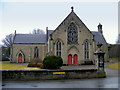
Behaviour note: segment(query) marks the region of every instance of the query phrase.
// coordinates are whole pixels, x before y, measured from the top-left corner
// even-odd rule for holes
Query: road
[[[47,81],[49,80],[39,81],[27,81],[23,82],[25,81],[21,81],[13,82],[15,81],[10,82],[6,81],[8,82],[4,82],[5,87],[4,85],[3,88],[22,88],[20,87],[25,88],[118,88],[118,78],[116,77],[109,77],[107,78],[91,79],[85,79],[77,80],[79,79],[75,80],[76,79],[72,80],[53,80]]]

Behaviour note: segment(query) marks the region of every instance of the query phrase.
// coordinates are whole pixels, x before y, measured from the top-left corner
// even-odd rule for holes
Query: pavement
[[[79,70],[92,69],[96,69],[96,66],[94,65],[85,65],[75,66],[69,65],[71,66],[62,66],[61,69],[68,70]]]
[[[107,78],[108,77],[120,77],[119,72],[120,74],[120,70],[116,70],[108,68],[105,68]]]
[[[117,70],[109,68],[105,68],[105,70],[108,78],[109,77],[120,77],[120,70]],[[107,62],[106,61],[105,66],[113,64],[115,62]]]

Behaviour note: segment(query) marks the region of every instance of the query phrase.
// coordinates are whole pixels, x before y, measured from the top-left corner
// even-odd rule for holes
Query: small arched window
[[[38,48],[36,46],[34,49],[34,58],[38,58]]]
[[[56,46],[56,56],[61,56],[61,42],[59,41],[57,41]]]
[[[84,57],[85,59],[89,59],[89,45],[88,41],[85,41],[84,46]]]
[[[69,26],[67,32],[67,43],[70,44],[77,44],[78,42],[78,31],[76,25],[72,22]]]

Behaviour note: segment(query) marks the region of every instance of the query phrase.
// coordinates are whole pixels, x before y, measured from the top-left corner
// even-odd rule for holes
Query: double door
[[[68,64],[78,64],[78,58],[77,54],[73,55],[72,57],[71,53],[69,56],[68,54]]]

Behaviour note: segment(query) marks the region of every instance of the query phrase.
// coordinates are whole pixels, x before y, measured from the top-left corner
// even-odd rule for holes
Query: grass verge
[[[110,65],[108,65],[105,67],[117,70],[120,70],[120,62],[117,62]]]
[[[0,68],[0,70],[45,70],[47,69],[43,69],[35,67],[27,67],[27,63],[26,65],[22,64],[11,63],[8,61],[0,61],[0,66],[3,66],[1,67]]]

